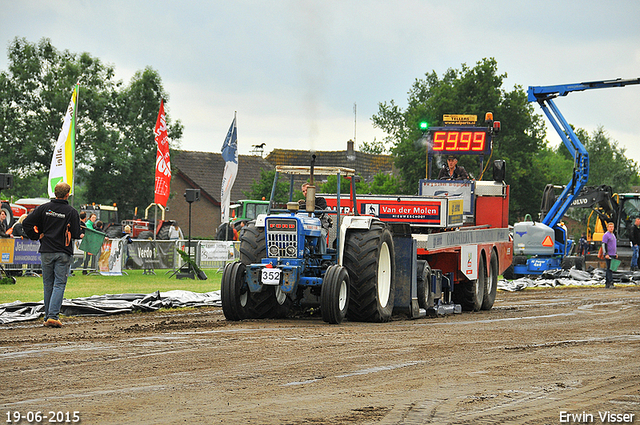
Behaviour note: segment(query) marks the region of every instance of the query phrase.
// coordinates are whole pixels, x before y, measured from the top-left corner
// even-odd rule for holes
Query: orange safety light
[[[554,245],[553,241],[550,236],[547,236],[543,241],[541,246],[550,247]]]
[[[486,112],[485,117],[485,122],[489,122],[493,121],[493,113],[491,112]]]

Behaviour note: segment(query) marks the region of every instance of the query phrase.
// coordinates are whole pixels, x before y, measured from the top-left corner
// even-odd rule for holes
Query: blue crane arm
[[[640,78],[635,79],[619,79],[550,86],[529,86],[528,91],[528,101],[538,103],[574,159],[574,166],[572,178],[552,207],[542,220],[543,224],[553,227],[561,220],[575,197],[579,195],[582,189],[587,184],[589,173],[589,154],[552,100],[559,96],[565,96],[571,92],[591,89],[613,87],[623,87],[627,85],[640,84]]]

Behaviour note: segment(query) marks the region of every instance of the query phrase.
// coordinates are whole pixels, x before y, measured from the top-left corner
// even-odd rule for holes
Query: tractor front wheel
[[[238,321],[249,317],[248,306],[250,294],[247,285],[245,284],[246,268],[244,264],[240,262],[233,262],[226,265],[223,272],[221,284],[221,299],[223,312],[227,320]]]
[[[321,294],[321,305],[322,317],[324,321],[333,324],[337,324],[341,323],[347,314],[349,301],[349,291],[350,281],[348,273],[346,269],[339,265],[332,265],[327,269],[322,283]]]

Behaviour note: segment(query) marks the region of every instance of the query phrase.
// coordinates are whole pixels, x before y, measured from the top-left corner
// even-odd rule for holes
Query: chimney
[[[347,150],[346,155],[348,160],[351,161],[355,160],[355,155],[354,142],[353,140],[349,140],[347,143]]]

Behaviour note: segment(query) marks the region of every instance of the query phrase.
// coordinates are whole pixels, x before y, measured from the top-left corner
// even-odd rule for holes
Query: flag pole
[[[76,183],[75,168],[75,158],[76,146],[77,120],[77,111],[79,103],[79,79],[76,83],[76,99],[73,116],[74,131],[73,132],[73,159],[72,157],[73,162],[72,181],[71,192],[73,196],[71,198],[71,205],[73,208],[75,201],[75,187]]]

